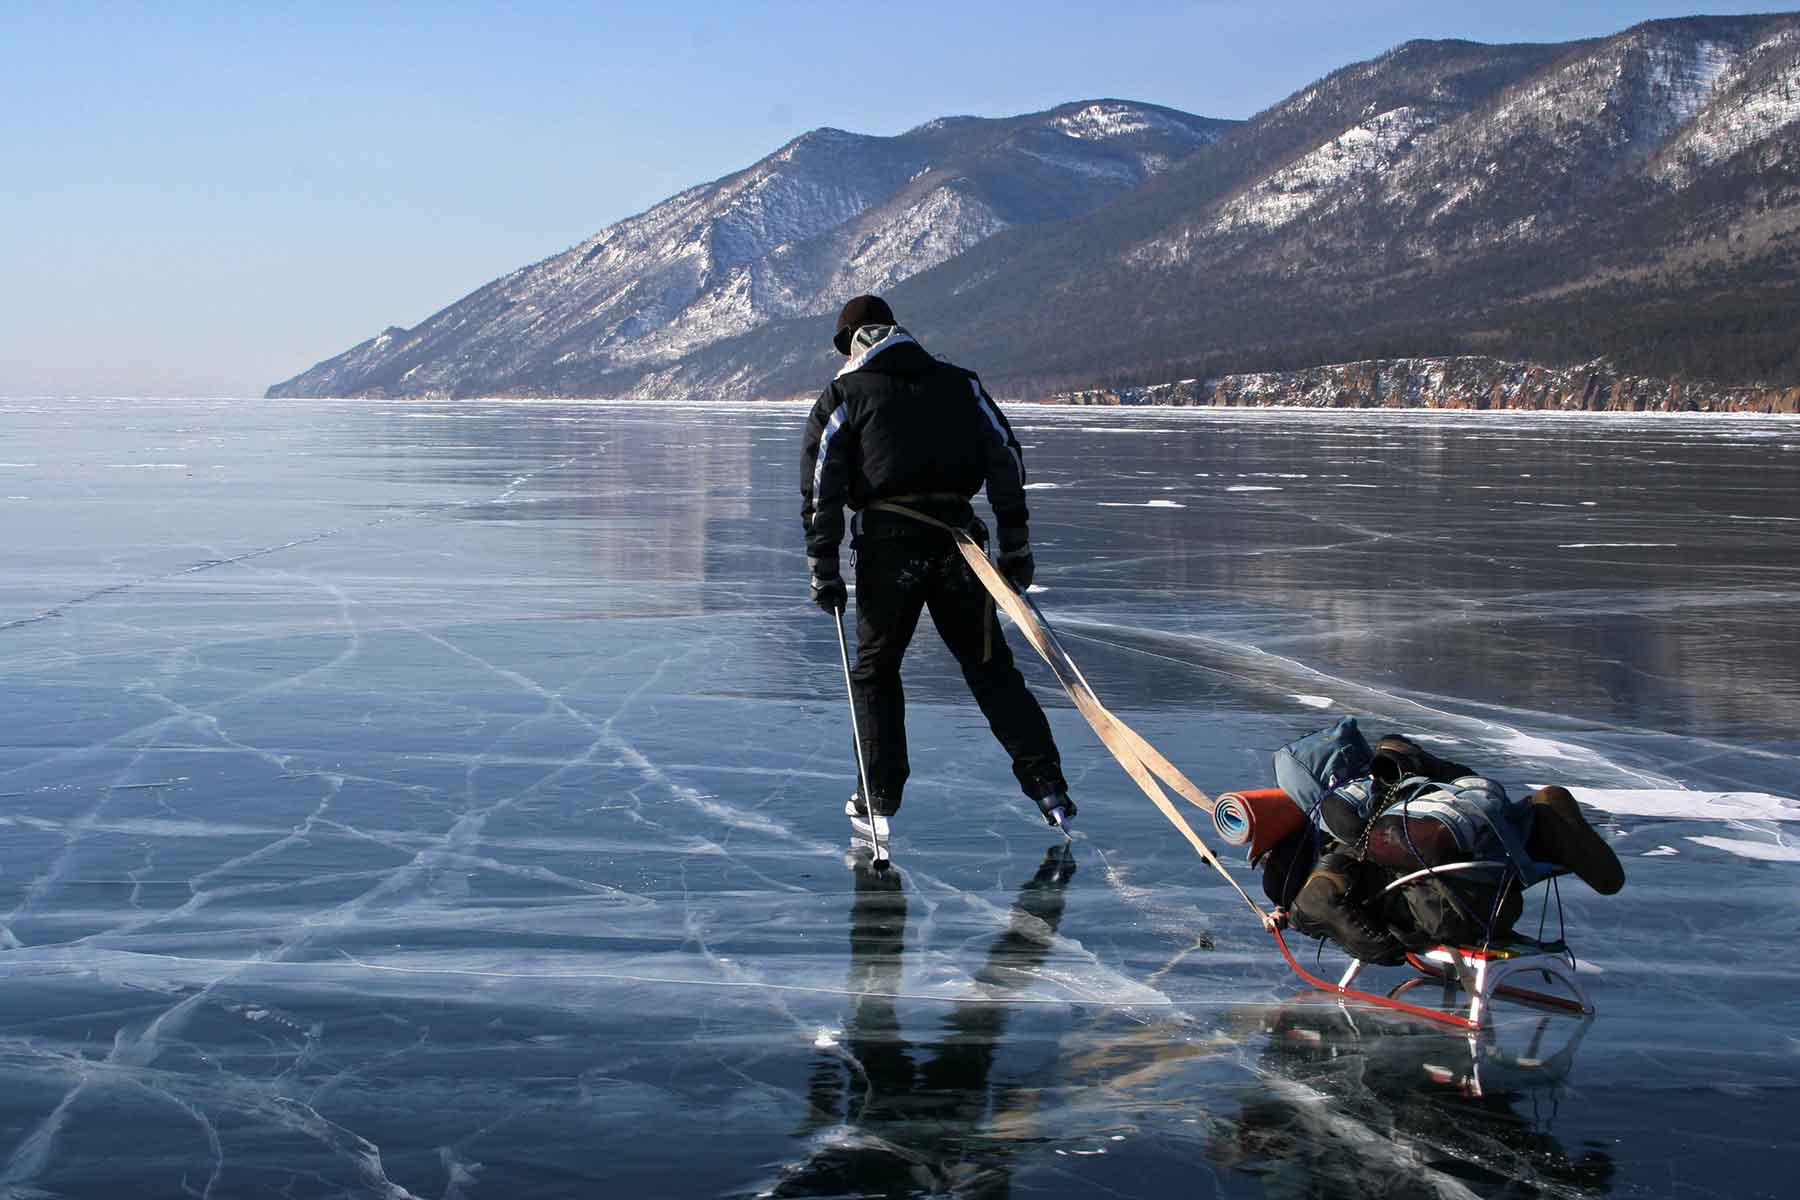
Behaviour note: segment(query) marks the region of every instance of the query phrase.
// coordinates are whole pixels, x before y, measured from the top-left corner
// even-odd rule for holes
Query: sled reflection
[[[900,986],[908,903],[900,873],[857,867],[851,915],[850,1010],[844,1026],[843,1055],[820,1053],[809,1084],[811,1115],[801,1134],[815,1138],[816,1148],[804,1161],[787,1169],[766,1196],[958,1194],[965,1196],[1003,1196],[1009,1194],[1011,1144],[1034,1103],[1032,1089],[996,1087],[989,1076],[1013,1007],[1001,1001],[1028,986],[1046,957],[1063,914],[1065,888],[1076,869],[1070,846],[1054,845],[1014,901],[1010,927],[993,941],[974,981],[974,995],[952,1007],[936,1043],[917,1047],[902,1036],[894,1002]]]
[[[1214,1144],[1219,1161],[1263,1178],[1268,1196],[1297,1197],[1516,1195],[1577,1189],[1597,1195],[1608,1191],[1615,1166],[1606,1152],[1586,1147],[1573,1156],[1552,1133],[1564,1082],[1592,1019],[1533,1013],[1477,1038],[1426,1026],[1389,1014],[1311,996],[1258,1014],[1268,1039],[1259,1060],[1261,1078],[1244,1099],[1235,1139]]]

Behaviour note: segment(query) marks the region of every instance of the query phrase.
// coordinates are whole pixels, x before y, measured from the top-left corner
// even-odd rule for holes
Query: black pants
[[[864,538],[859,541],[856,564],[857,653],[851,676],[865,763],[878,811],[890,815],[898,809],[909,770],[904,719],[904,697],[900,668],[923,609],[928,609],[940,635],[957,660],[970,689],[994,733],[1012,759],[1014,773],[1026,794],[1034,799],[1064,787],[1059,756],[1044,712],[1023,682],[982,585],[948,538]]]

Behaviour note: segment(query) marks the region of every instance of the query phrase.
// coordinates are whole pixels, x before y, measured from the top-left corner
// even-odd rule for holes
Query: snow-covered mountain
[[[742,173],[685,193],[565,253],[493,283],[412,330],[389,332],[272,390],[272,394],[537,393],[651,398],[788,396],[814,391],[832,366],[820,318],[856,290],[881,290],[930,348],[981,370],[989,385],[1010,396],[1360,360],[1472,355],[1570,365],[1604,356],[1622,371],[1649,376],[1800,381],[1800,14],[1661,20],[1581,43],[1490,46],[1463,41],[1416,41],[1334,72],[1246,122],[1232,124],[1124,102],[1081,103],[1006,121],[947,119],[887,140],[819,130]]]
[[[1412,42],[1334,73],[1254,118],[1163,176],[1084,219],[1046,232],[1028,249],[1009,244],[1003,271],[982,246],[897,291],[897,306],[928,311],[950,331],[947,352],[978,346],[987,376],[1083,385],[1410,355],[1487,354],[1577,364],[1604,355],[1643,373],[1800,378],[1800,14],[1652,21],[1607,38],[1557,45],[1485,46],[1464,42]],[[1078,353],[1067,338],[1029,335],[1083,315]]]
[[[777,319],[827,313],[860,291],[883,291],[1011,227],[1069,218],[1092,210],[1216,139],[1234,124],[1142,104],[1100,99],[1012,119],[943,118],[896,137],[872,137],[827,128],[805,134],[744,171],[682,193],[563,252],[495,281],[409,330],[393,328],[271,390],[272,395],[371,394],[461,394],[510,391],[654,368]]]

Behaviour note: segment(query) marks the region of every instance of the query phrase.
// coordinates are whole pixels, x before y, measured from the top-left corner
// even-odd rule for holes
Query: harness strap
[[[897,495],[874,501],[868,504],[866,508],[898,512],[917,517],[925,516],[893,506],[897,503],[915,503],[923,501],[947,500],[968,503],[971,498],[958,492],[923,492]],[[935,522],[947,528],[952,528],[941,522]]]
[[[1034,604],[1012,589],[978,542],[964,530],[896,502],[909,496],[871,502],[867,507],[905,516],[950,533],[963,557],[989,593],[990,601],[1005,610],[1051,669],[1058,682],[1116,760],[1201,857],[1216,870],[1268,928],[1275,929],[1274,918],[1250,897],[1175,807],[1158,783],[1158,778],[1198,808],[1211,814],[1217,804],[1149,743],[1104,706]]]
[[[955,492],[938,492],[934,493],[910,493],[872,501],[866,505],[864,511],[884,511],[906,516],[953,533],[968,533],[929,515],[904,506],[903,502],[954,501],[966,504],[970,498]],[[983,638],[981,663],[985,665],[992,660],[995,601],[991,593],[984,602],[983,623]]]

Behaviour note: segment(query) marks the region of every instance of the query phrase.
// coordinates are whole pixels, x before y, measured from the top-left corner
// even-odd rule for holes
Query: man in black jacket
[[[987,539],[969,501],[985,484],[998,527],[1000,571],[1017,590],[1028,588],[1035,568],[1028,540],[1022,453],[1008,423],[974,373],[935,358],[901,327],[882,298],[865,295],[850,300],[839,316],[834,344],[849,359],[815,404],[807,425],[802,456],[802,511],[814,603],[834,614],[844,609],[848,594],[838,566],[846,505],[856,512],[851,531],[856,570],[858,648],[850,677],[874,812],[879,819],[898,811],[908,770],[900,665],[923,608],[927,608],[997,738],[1009,753],[1019,783],[1051,825],[1064,826],[1075,814],[1048,722],[1013,662],[990,599],[944,529],[885,506],[896,505]],[[854,821],[869,819],[860,788],[845,809]]]

